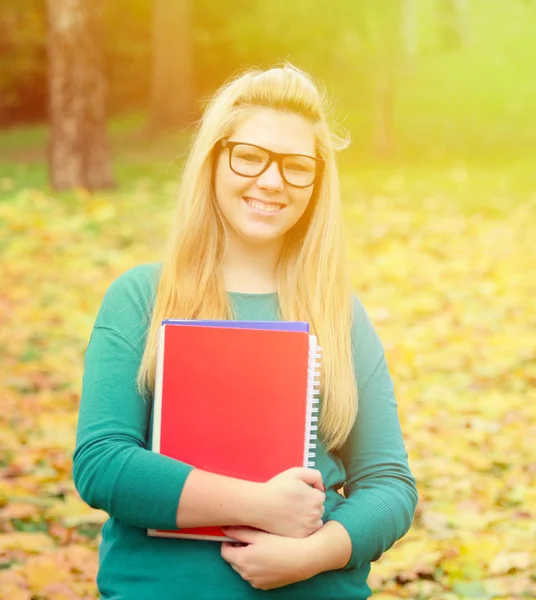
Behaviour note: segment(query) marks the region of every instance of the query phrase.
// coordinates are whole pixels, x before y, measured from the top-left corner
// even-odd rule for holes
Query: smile
[[[268,213],[276,213],[281,211],[286,206],[276,203],[268,203],[251,198],[247,197],[243,197],[243,200],[253,209],[257,212]]]

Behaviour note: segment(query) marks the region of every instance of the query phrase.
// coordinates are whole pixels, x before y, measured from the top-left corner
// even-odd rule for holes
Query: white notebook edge
[[[152,443],[151,448],[153,452],[160,453],[161,430],[162,398],[163,373],[164,359],[165,325],[163,323],[159,330],[158,336],[156,362],[155,385],[153,399],[153,413],[152,436]],[[153,537],[168,537],[160,533],[154,529],[147,529],[147,535]]]
[[[196,540],[208,541],[227,542],[236,542],[236,540],[223,535],[221,536],[202,535],[196,534],[182,534],[178,531],[169,533],[169,532],[164,533],[160,531],[156,530],[148,529],[148,536],[152,537],[169,538],[181,539]]]
[[[163,375],[164,363],[165,327],[164,323],[159,329],[157,347],[154,396],[152,443],[152,451],[160,454],[161,430],[162,400]]]

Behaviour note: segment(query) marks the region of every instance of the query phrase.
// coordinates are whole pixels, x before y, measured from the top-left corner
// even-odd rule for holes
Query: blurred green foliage
[[[442,8],[443,0],[413,0],[415,20],[402,26],[402,0],[332,0],[324,2],[274,0],[268,3],[262,0],[194,0],[191,19],[196,91],[200,102],[233,73],[247,65],[267,65],[287,59],[308,70],[325,82],[330,93],[338,100],[340,120],[352,133],[355,148],[366,158],[374,126],[375,102],[374,91],[378,74],[390,68],[395,74],[395,123],[398,145],[410,159],[416,156],[439,159],[445,156],[503,161],[513,155],[531,154],[536,146],[536,79],[533,72],[536,61],[536,3],[519,0],[467,0],[462,44],[457,46]],[[0,8],[0,125],[46,120],[46,33],[45,0],[4,0]],[[109,112],[114,116],[147,110],[150,96],[152,53],[152,0],[115,0],[107,4],[102,43],[109,85]]]

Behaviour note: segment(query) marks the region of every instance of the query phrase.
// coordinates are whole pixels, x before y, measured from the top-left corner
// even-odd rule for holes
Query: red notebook
[[[200,327],[204,322],[164,321],[159,338],[154,406],[152,450],[210,472],[263,483],[286,469],[297,466],[314,466],[318,412],[318,369],[320,353],[315,337],[305,331],[258,329],[227,321]],[[218,526],[167,531],[149,529],[149,536],[178,537],[223,541],[228,539]]]

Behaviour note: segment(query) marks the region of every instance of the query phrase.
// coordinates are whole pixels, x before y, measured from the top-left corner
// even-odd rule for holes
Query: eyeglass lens
[[[252,177],[260,174],[266,165],[269,159],[268,153],[262,149],[244,144],[237,144],[233,149],[231,156],[231,168],[240,175]],[[283,176],[286,181],[292,185],[301,186],[307,186],[312,184],[315,178],[316,166],[316,161],[310,157],[302,156],[288,155],[283,158],[282,163]]]

